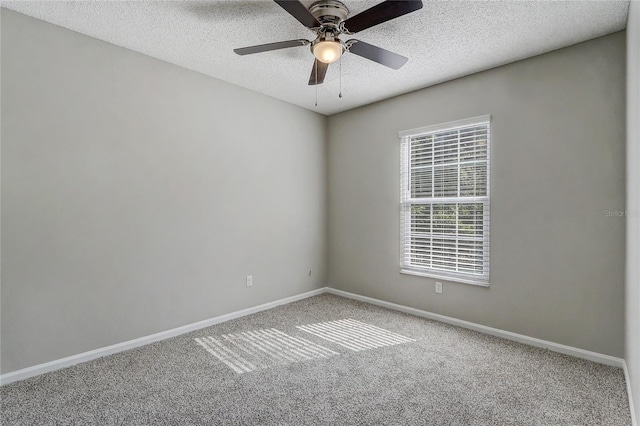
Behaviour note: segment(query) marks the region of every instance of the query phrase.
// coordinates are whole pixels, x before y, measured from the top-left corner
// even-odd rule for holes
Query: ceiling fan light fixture
[[[316,43],[312,45],[312,51],[317,60],[324,63],[330,64],[337,61],[341,56],[343,52],[343,47],[339,41],[327,40],[323,40]]]

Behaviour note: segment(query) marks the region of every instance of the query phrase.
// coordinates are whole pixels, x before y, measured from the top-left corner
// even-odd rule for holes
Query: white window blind
[[[401,272],[481,285],[489,286],[489,243],[490,209],[489,185],[490,169],[490,115],[401,132]]]

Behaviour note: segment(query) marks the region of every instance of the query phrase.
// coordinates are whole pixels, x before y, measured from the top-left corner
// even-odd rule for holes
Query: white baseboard
[[[426,311],[347,292],[329,287],[327,287],[327,292],[335,295],[360,301],[406,313],[458,326],[494,336],[503,338],[536,347],[544,348],[556,352],[616,367],[623,367],[624,363],[623,359],[552,342],[527,336],[458,319]]]
[[[623,361],[623,368],[627,390],[628,397],[629,401],[629,405],[631,413],[632,422],[632,426],[638,426],[636,415],[634,407],[634,403],[632,395],[632,390],[631,386],[629,373],[626,361]]]
[[[328,292],[325,287],[297,295],[277,300],[253,307],[237,311],[194,323],[135,339],[56,360],[0,375],[0,386],[64,368],[80,363],[149,344],[224,322],[241,317],[314,296]]]
[[[623,359],[543,340],[442,315],[335,289],[328,287],[318,289],[216,317],[158,333],[56,360],[0,375],[0,386],[64,368],[80,363],[149,344],[234,319],[321,294],[328,293],[407,313],[473,330],[487,334],[573,356],[604,364],[624,368],[630,398],[631,392],[626,364]],[[634,419],[634,426],[637,426]]]

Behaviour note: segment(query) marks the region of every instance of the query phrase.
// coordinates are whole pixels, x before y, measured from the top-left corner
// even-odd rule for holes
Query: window
[[[484,286],[489,286],[489,247],[490,203],[489,191],[490,115],[401,132],[401,272]]]

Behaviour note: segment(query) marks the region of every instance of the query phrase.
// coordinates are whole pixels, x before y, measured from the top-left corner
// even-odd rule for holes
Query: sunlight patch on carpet
[[[304,331],[354,351],[360,351],[369,349],[406,343],[415,341],[416,340],[362,322],[351,319],[340,320],[313,324],[301,326],[297,326],[297,328]]]
[[[293,337],[275,329],[267,329],[222,335],[216,338],[210,336],[193,339],[201,346],[234,371],[240,374],[279,365],[289,364],[302,361],[329,357],[340,354],[302,338]]]

